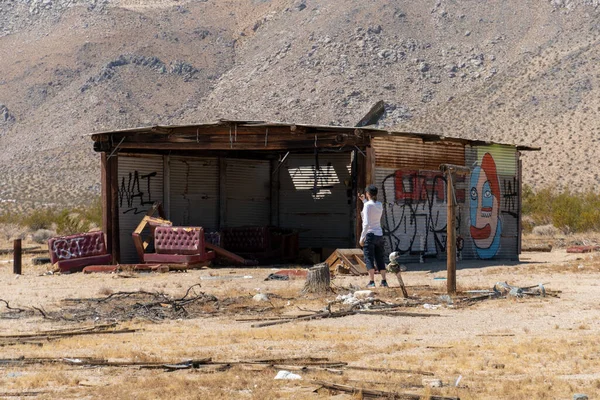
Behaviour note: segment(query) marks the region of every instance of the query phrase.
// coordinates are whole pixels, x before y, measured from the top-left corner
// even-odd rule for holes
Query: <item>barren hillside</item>
[[[599,180],[600,168],[589,162],[597,153],[594,113],[600,110],[597,98],[600,19],[597,0],[489,0],[358,1],[274,0],[184,1],[102,0],[15,0],[0,3],[0,149],[0,201],[13,200],[23,207],[33,204],[74,203],[87,200],[99,192],[99,159],[85,134],[93,131],[142,125],[206,121],[220,117],[262,119],[324,124],[354,124],[377,100],[385,100],[387,112],[380,125],[450,135],[543,146],[543,151],[526,157],[525,182],[540,187],[555,183],[575,189],[592,187]],[[0,203],[0,210],[11,203]]]

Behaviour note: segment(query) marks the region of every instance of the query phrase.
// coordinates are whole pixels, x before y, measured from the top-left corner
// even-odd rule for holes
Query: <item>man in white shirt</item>
[[[385,268],[383,231],[381,227],[381,219],[383,211],[383,206],[381,202],[377,201],[377,195],[378,191],[377,187],[373,185],[369,185],[366,189],[365,194],[360,194],[359,198],[363,201],[363,209],[361,213],[363,227],[359,243],[363,248],[366,267],[369,274],[370,280],[367,286],[369,288],[375,287],[374,276],[376,267],[382,276],[381,287],[388,287]]]

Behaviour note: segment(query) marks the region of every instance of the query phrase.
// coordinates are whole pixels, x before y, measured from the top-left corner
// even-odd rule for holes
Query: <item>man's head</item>
[[[370,185],[366,187],[366,192],[369,197],[369,198],[374,200],[377,198],[378,190],[376,186],[374,185]]]

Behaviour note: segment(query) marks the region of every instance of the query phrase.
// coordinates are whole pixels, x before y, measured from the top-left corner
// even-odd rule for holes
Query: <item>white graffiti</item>
[[[85,240],[85,238],[74,238],[70,239],[59,239],[53,242],[52,250],[56,256],[60,259],[69,259],[74,258],[81,257],[82,253],[81,248],[79,242]]]

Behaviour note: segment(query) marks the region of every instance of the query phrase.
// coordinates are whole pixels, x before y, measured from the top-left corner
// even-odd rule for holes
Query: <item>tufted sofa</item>
[[[90,265],[100,265],[111,264],[112,260],[112,256],[107,253],[104,234],[102,231],[50,238],[48,242],[48,246],[52,263],[57,265],[61,272],[77,272]]]
[[[144,263],[173,263],[196,264],[206,262],[214,259],[215,255],[214,251],[206,251],[204,231],[202,227],[189,227],[157,226],[154,232],[154,243],[155,253],[144,253]]]
[[[286,259],[290,260],[297,256],[297,249],[293,250],[294,238],[297,247],[297,232],[291,231],[286,231],[278,228],[266,226],[260,227],[239,227],[222,229],[221,238],[221,246],[228,250],[245,257],[254,258],[262,262]]]

